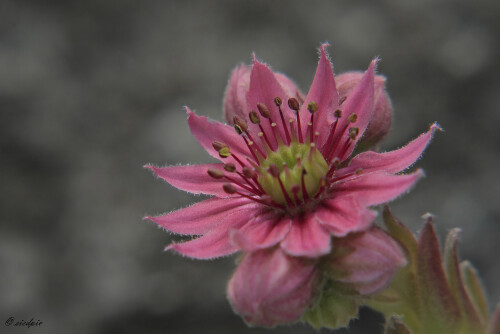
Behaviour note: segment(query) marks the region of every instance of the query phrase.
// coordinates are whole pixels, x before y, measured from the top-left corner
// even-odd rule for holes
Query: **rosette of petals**
[[[314,80],[304,101],[291,94],[298,91],[290,80],[273,72],[255,58],[251,69],[239,68],[232,75],[226,95],[225,116],[230,125],[212,121],[187,109],[189,126],[194,136],[210,155],[220,160],[220,163],[191,166],[157,167],[146,165],[159,177],[180,189],[197,194],[201,193],[216,196],[187,208],[163,215],[148,218],[173,233],[200,236],[188,242],[172,244],[166,248],[194,258],[214,258],[230,254],[239,250],[255,251],[278,246],[288,255],[315,258],[330,253],[332,237],[342,237],[350,233],[363,231],[369,228],[376,214],[370,207],[390,201],[408,191],[423,174],[421,170],[407,174],[400,174],[420,157],[438,126],[434,124],[428,131],[398,150],[382,153],[367,151],[353,157],[354,149],[368,127],[373,115],[376,89],[375,70],[377,60],[373,60],[356,85],[343,100],[339,99],[332,67],[323,44],[320,50],[320,57]]]

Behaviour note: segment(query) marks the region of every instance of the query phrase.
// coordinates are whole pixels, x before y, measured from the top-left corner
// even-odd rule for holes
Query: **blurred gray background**
[[[374,56],[382,56],[379,73],[386,75],[395,111],[393,131],[384,143],[384,150],[399,147],[438,121],[447,132],[438,133],[418,166],[425,169],[427,175],[410,194],[391,204],[395,214],[417,232],[427,211],[436,215],[436,225],[441,237],[452,227],[463,228],[461,255],[478,266],[491,297],[491,306],[500,299],[500,243],[500,179],[497,174],[500,164],[500,92],[499,67],[500,2],[491,0],[419,1],[153,1],[143,0],[39,1],[1,0],[0,13],[0,333],[23,332],[3,325],[7,318],[42,320],[44,325],[28,331],[42,333],[317,333],[304,324],[270,330],[248,328],[231,310],[225,296],[225,285],[234,267],[234,257],[211,261],[195,261],[162,251],[173,237],[140,218],[180,208],[201,199],[184,193],[154,178],[142,165],[152,163],[159,165],[212,161],[190,135],[183,106],[187,104],[200,114],[221,120],[223,92],[231,69],[240,62],[250,62],[252,50],[275,70],[288,74],[306,93],[314,75],[320,42],[329,41],[336,74],[353,69],[364,70]],[[360,320],[338,333],[380,333],[382,317],[363,309]]]

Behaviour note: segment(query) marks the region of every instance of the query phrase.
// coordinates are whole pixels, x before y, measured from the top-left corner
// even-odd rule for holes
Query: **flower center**
[[[314,144],[303,144],[296,142],[292,142],[290,146],[284,145],[280,145],[277,150],[270,153],[265,160],[261,162],[258,181],[269,196],[277,203],[287,205],[292,200],[294,205],[299,205],[306,200],[315,196],[319,191],[329,169],[328,165],[321,153],[317,150]]]
[[[233,116],[233,124],[236,132],[240,135],[248,149],[249,156],[239,156],[232,152],[229,146],[222,142],[214,141],[212,145],[221,158],[231,161],[223,165],[224,171],[216,169],[209,169],[207,174],[216,179],[224,179],[229,182],[223,184],[223,190],[230,195],[236,194],[262,204],[282,210],[292,215],[302,211],[312,209],[328,190],[332,183],[358,176],[358,171],[338,177],[334,176],[336,169],[346,156],[351,145],[355,144],[359,132],[358,127],[348,127],[357,121],[357,115],[353,113],[349,115],[346,123],[336,128],[342,113],[340,108],[333,113],[335,120],[322,147],[319,148],[315,145],[320,132],[315,131],[314,115],[318,109],[318,105],[313,101],[309,102],[306,109],[310,114],[310,119],[305,129],[301,126],[300,107],[298,100],[294,98],[288,99],[288,108],[295,113],[295,117],[287,120],[283,111],[281,98],[275,97],[274,103],[279,112],[272,114],[264,103],[257,103],[257,111],[252,110],[247,114],[250,122],[238,116]]]

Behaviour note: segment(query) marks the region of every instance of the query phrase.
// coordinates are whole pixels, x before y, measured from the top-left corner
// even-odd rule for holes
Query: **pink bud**
[[[368,148],[372,147],[381,141],[389,132],[392,120],[392,105],[389,97],[385,89],[385,77],[377,75],[375,77],[374,108],[371,120],[363,136],[358,145],[364,148]],[[359,82],[363,74],[362,72],[347,72],[335,77],[336,85],[338,90],[340,101],[346,99]]]
[[[241,65],[232,70],[226,90],[224,100],[224,116],[226,121],[230,124],[234,124],[233,119],[235,115],[247,121],[247,116],[250,110],[247,110],[247,102],[246,98],[250,85],[250,80],[251,66]],[[280,73],[273,72],[275,77],[280,84],[284,92],[288,98],[295,98],[301,101],[305,100],[304,99],[303,95],[293,81],[286,76]]]
[[[233,275],[228,286],[228,296],[234,310],[242,316],[249,325],[272,327],[278,324],[290,323],[299,319],[304,311],[309,306],[313,299],[317,274],[314,261],[286,255],[280,247],[269,250],[262,250],[246,254]]]
[[[397,270],[407,264],[406,259],[396,242],[382,230],[376,227],[373,227],[367,231],[331,241],[336,247],[332,253],[332,258],[327,269],[335,280],[348,284],[361,294],[366,295],[380,291],[386,288],[390,283]]]

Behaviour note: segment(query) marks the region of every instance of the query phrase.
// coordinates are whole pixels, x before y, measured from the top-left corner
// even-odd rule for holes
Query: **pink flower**
[[[336,280],[347,284],[363,295],[373,294],[384,289],[389,285],[398,269],[406,265],[407,261],[397,243],[382,230],[376,227],[373,227],[368,230],[361,233],[357,233],[347,237],[336,239],[334,243],[335,249],[328,260],[328,265],[325,266],[329,272],[330,276]]]
[[[340,102],[330,61],[323,45],[317,70],[311,87],[303,102],[299,101],[301,93],[286,76],[273,73],[267,66],[254,58],[251,70],[241,67],[234,71],[226,93],[225,116],[233,126],[213,121],[187,110],[190,130],[209,154],[222,162],[202,165],[159,167],[147,165],[156,175],[178,188],[192,193],[213,195],[214,197],[180,210],[154,217],[146,217],[168,230],[180,234],[201,236],[185,243],[174,243],[166,247],[193,258],[206,259],[224,256],[240,250],[251,252],[277,246],[290,256],[316,258],[331,252],[331,237],[341,237],[370,228],[376,214],[370,207],[389,201],[408,191],[423,174],[421,170],[408,174],[398,174],[413,164],[421,155],[438,126],[434,123],[430,130],[400,149],[385,153],[365,152],[353,157],[351,153],[371,122],[376,96],[375,68],[377,60],[372,61],[368,69],[345,99]]]
[[[317,282],[318,274],[314,261],[307,259],[288,256],[279,246],[272,249],[260,250],[246,254],[233,275],[228,286],[228,297],[235,311],[241,315],[249,325],[271,327],[277,324],[293,322],[301,316],[304,311],[311,303],[314,298],[314,286]]]

